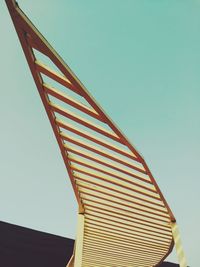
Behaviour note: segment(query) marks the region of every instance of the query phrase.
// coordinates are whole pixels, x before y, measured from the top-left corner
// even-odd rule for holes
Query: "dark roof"
[[[1,266],[4,267],[37,267],[51,267],[55,266],[59,267],[65,267],[71,256],[73,251],[74,240],[50,234],[45,233],[38,231],[2,222],[0,222],[0,252]]]
[[[6,267],[60,267],[65,267],[71,256],[73,251],[74,240],[68,238],[62,237],[47,233],[42,232],[11,224],[3,222],[0,222],[0,252],[1,266]],[[160,265],[160,267],[178,267],[179,265],[171,263],[165,262]]]
[[[164,262],[159,266],[162,267],[179,267],[179,264],[176,264],[168,262]]]

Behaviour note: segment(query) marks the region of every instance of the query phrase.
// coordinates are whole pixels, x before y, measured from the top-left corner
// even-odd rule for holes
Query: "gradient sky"
[[[199,267],[200,221],[200,176],[199,172],[200,160],[200,10],[200,0],[100,0],[67,0],[52,1],[46,0],[19,0],[19,4],[40,31],[63,58],[97,100],[128,137],[145,158],[161,189],[178,221],[189,266]],[[2,0],[0,6],[0,60],[1,85],[0,92],[1,129],[0,134],[0,220],[68,237],[75,238],[77,206],[67,174],[54,136],[31,75],[5,4]],[[176,255],[173,253],[168,259],[176,262]]]

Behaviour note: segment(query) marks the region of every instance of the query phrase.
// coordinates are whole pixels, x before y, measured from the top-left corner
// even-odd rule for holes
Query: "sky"
[[[17,2],[39,30],[62,57],[108,114],[142,154],[176,217],[180,228],[184,248],[190,266],[198,267],[200,236],[199,230],[200,214],[200,176],[199,172],[200,160],[200,74],[200,0],[194,0],[108,0],[78,0],[41,1],[21,0]],[[0,60],[1,85],[0,90],[0,103],[1,120],[0,143],[0,220],[75,239],[77,204],[54,135],[33,81],[4,1],[0,1],[0,8]],[[173,252],[168,259],[175,262],[178,260]]]

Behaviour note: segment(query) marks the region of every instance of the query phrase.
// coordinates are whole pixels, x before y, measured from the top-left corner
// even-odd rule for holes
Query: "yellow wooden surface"
[[[186,267],[188,266],[187,263],[186,257],[184,252],[181,240],[180,235],[179,229],[177,224],[175,221],[174,223],[172,222],[171,224],[173,237],[175,245],[175,247],[179,263],[180,267]]]
[[[75,244],[75,252],[74,250],[75,256],[74,263],[74,267],[82,267],[82,262],[83,246],[84,229],[84,215],[82,214],[78,214],[78,219],[77,232]]]

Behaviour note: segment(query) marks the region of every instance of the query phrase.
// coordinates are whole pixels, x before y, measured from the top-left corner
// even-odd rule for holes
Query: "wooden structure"
[[[133,267],[143,267],[158,266],[172,250],[174,242],[171,223],[175,224],[175,218],[146,163],[144,159],[88,92],[84,86],[61,58],[38,31],[13,0],[6,0],[7,5],[33,77],[49,119],[56,138],[72,184],[79,208],[77,237],[73,256],[67,267],[102,267],[106,266]],[[186,267],[186,263],[183,259],[180,267]]]
[[[74,244],[74,240],[59,236],[19,226],[0,221],[0,231],[1,235],[0,242],[1,253],[0,255],[1,263],[1,267],[56,267],[61,267],[65,266],[70,260],[73,250]],[[180,265],[164,261],[159,267],[178,267]]]

